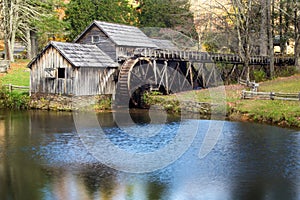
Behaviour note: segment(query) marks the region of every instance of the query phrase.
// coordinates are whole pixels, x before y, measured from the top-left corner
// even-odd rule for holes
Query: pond
[[[235,199],[300,199],[300,134],[298,130],[286,129],[260,124],[224,121],[203,120],[187,116],[183,118],[178,116],[164,115],[158,112],[150,115],[145,111],[131,111],[131,116],[134,123],[125,120],[111,113],[100,113],[95,116],[99,123],[97,128],[86,113],[81,116],[66,112],[55,112],[33,111],[20,112],[0,111],[0,199],[59,199],[142,200],[151,200],[160,199],[164,200]],[[220,131],[212,137],[207,136],[208,130],[217,125],[221,125],[223,129],[211,131]],[[101,130],[105,136],[105,140],[100,138],[98,132]]]

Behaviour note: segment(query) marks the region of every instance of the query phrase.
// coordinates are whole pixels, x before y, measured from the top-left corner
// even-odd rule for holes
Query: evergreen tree
[[[137,21],[136,12],[129,5],[127,0],[73,0],[67,5],[66,14],[66,20],[69,25],[68,29],[69,35],[69,40],[73,40],[77,36],[94,20],[99,20],[109,22],[136,25]]]
[[[142,0],[140,4],[140,11],[139,18],[141,27],[152,27],[171,28],[175,30],[179,31],[189,36],[196,37],[196,32],[194,26],[193,19],[193,15],[190,10],[190,5],[188,0]]]

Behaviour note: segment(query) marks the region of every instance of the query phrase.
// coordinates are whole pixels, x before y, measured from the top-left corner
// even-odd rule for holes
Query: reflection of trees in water
[[[51,185],[49,189],[53,192],[54,197],[62,199],[71,199],[75,196],[81,199],[90,199],[97,198],[105,200],[118,199],[132,199],[137,200],[144,196],[147,199],[155,200],[162,199],[166,193],[166,186],[162,183],[148,179],[147,175],[133,175],[120,172],[99,164],[92,164],[88,165],[85,165],[71,171],[69,169],[55,168],[50,169],[51,173],[48,173],[51,179],[50,185]]]
[[[2,111],[1,114],[4,125],[4,132],[2,132],[0,140],[2,141],[1,146],[0,173],[0,199],[42,199],[41,189],[46,180],[46,178],[40,169],[40,167],[35,161],[31,159],[32,150],[30,146],[31,141],[29,124],[30,118],[28,112],[8,112]]]
[[[112,196],[116,187],[116,171],[105,166],[101,164],[94,164],[85,167],[81,169],[79,174],[77,174],[78,178],[82,180],[84,184],[86,189],[91,196],[95,196],[95,194],[100,193],[99,195],[104,199],[112,199]]]
[[[234,173],[234,180],[232,180],[232,199],[264,199],[268,196],[268,199],[295,199],[297,194],[297,189],[294,184],[297,180],[297,168],[295,164],[297,161],[297,149],[299,145],[296,140],[293,141],[290,133],[283,129],[275,127],[258,125],[251,123],[244,123],[237,127],[236,131],[240,133],[234,135],[235,145],[235,152],[241,152],[234,155],[236,165]]]
[[[163,198],[165,195],[167,189],[166,185],[158,182],[150,182],[147,186],[146,192],[147,190],[148,194],[148,199],[154,200],[158,200],[163,199]]]
[[[91,197],[95,197],[97,195],[101,196],[104,199],[114,199],[118,197],[122,199],[138,199],[142,196],[152,200],[161,199],[165,194],[166,190],[166,186],[162,183],[156,181],[150,180],[154,177],[151,178],[146,175],[135,175],[123,173],[99,164],[90,165],[81,169],[79,174],[77,175],[83,182],[87,191],[88,191]]]

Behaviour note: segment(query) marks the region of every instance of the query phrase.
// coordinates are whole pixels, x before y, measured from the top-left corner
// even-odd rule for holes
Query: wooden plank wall
[[[115,61],[117,61],[116,46],[99,28],[95,25],[93,26],[92,26],[90,30],[86,32],[86,34],[81,37],[77,42],[77,43],[84,44],[94,44],[96,45],[109,56]],[[100,38],[100,42],[98,43],[93,43],[92,40],[92,36],[95,36],[93,35],[101,37]]]
[[[74,93],[77,95],[90,95],[109,94],[114,94],[115,92],[115,87],[114,76],[116,69],[112,68],[92,68],[82,67],[84,68],[79,68],[77,77],[75,79],[76,85],[74,88]]]
[[[115,86],[114,77],[116,70],[115,68],[89,68],[87,67],[75,68],[65,59],[64,59],[56,49],[50,46],[41,57],[36,60],[33,64],[31,70],[31,76],[30,80],[31,84],[31,93],[55,94],[70,95],[89,95],[110,94],[114,94],[115,90]],[[50,68],[54,69],[53,72],[57,71],[57,68],[65,68],[65,78],[57,78],[58,72],[55,73],[55,77],[51,78],[47,78],[46,75],[45,68]]]
[[[65,59],[64,59],[56,49],[50,46],[33,64],[31,69],[31,73],[30,82],[31,93],[41,93],[64,94],[69,95],[73,94],[73,82],[72,78],[73,76],[73,72],[72,65]],[[57,68],[65,68],[65,78],[57,78]],[[45,68],[52,68],[55,76],[54,78],[47,78]]]
[[[132,57],[136,54],[135,53],[136,48],[132,47],[117,47],[116,50],[116,54],[118,58],[125,58]]]

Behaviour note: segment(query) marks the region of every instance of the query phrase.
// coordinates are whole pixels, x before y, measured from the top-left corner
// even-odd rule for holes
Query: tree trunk
[[[17,31],[19,26],[20,16],[19,17],[20,11],[21,13],[20,8],[21,0],[2,0],[3,18],[3,22],[5,50],[6,56],[5,54],[6,59],[12,61],[10,62],[14,62],[14,54],[13,56],[14,51],[15,39]]]
[[[26,44],[27,58],[28,59],[30,59],[31,60],[33,56],[32,55],[31,39],[30,34],[30,29],[27,29],[26,32],[26,40],[25,38]]]
[[[295,45],[294,49],[295,63],[297,70],[298,71],[300,71],[300,58],[299,60],[300,54],[300,24],[298,19],[299,13],[299,2],[298,4],[297,0],[294,0],[294,32]]]
[[[31,50],[31,54],[33,58],[34,57],[38,54],[38,44],[37,35],[36,31],[32,30],[30,32]]]
[[[282,54],[284,53],[285,47],[283,32],[283,13],[284,5],[283,0],[280,0],[279,5],[279,37],[280,53]]]
[[[260,55],[263,56],[267,56],[268,42],[267,31],[266,27],[267,21],[267,9],[266,2],[265,0],[261,0],[261,17],[260,34]]]
[[[270,66],[270,71],[269,78],[271,78],[271,80],[274,76],[274,53],[273,36],[273,26],[272,22],[271,13],[272,7],[271,0],[267,0],[267,19],[268,17],[267,24],[268,29],[269,43],[269,48]]]

